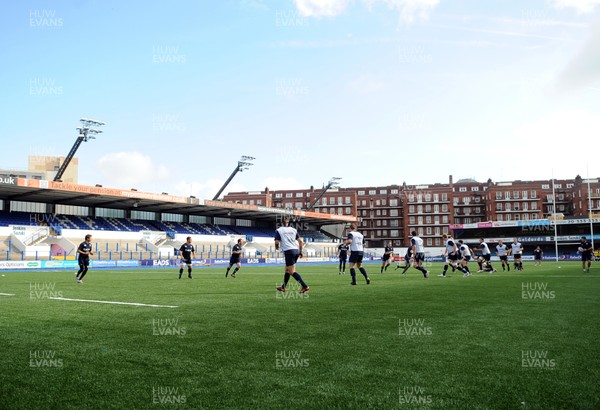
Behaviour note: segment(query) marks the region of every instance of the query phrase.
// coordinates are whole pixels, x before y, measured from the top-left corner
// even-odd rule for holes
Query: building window
[[[395,227],[399,226],[398,224],[398,220],[390,220],[390,226]]]
[[[501,200],[502,198],[502,193],[500,192],[496,192],[496,200]]]
[[[555,188],[558,189],[562,188],[562,184],[555,184]]]
[[[417,194],[417,202],[422,202],[423,196],[422,198],[422,194],[418,193],[420,194]]]
[[[425,212],[427,212],[427,213],[431,212],[431,205],[427,204],[425,207]]]
[[[435,193],[437,194],[433,194],[433,198],[434,202],[438,202],[439,200],[439,194]]]
[[[432,223],[432,219],[431,216],[426,216],[426,222],[427,224],[431,224]]]
[[[427,246],[432,246],[432,238],[427,238]]]
[[[398,200],[396,199],[390,199],[390,206],[397,206],[398,204]]]
[[[262,205],[262,200],[258,199],[256,202],[257,205]]]
[[[392,189],[391,192],[391,194],[398,194],[398,189]]]
[[[448,212],[448,205],[446,204],[442,204],[442,212]]]
[[[531,194],[531,198],[534,199],[536,198],[537,194],[535,190],[533,190],[529,193]]]
[[[287,193],[286,194],[286,198],[291,198],[293,197],[293,193],[289,192]]]
[[[387,195],[387,190],[385,189],[381,189],[380,192],[381,195]]]
[[[500,221],[504,220],[503,219],[503,215],[502,214],[498,214],[497,216],[497,220]]]
[[[568,183],[567,185],[566,183],[566,188],[573,188],[574,184],[572,183]]]
[[[376,190],[369,190],[369,195],[373,196],[376,195]]]
[[[390,232],[390,236],[393,237],[398,237],[399,235],[399,231],[397,230],[391,230]]]
[[[442,222],[443,224],[447,224],[448,222],[448,217],[447,215],[443,215],[442,218]]]
[[[296,198],[301,198],[303,197],[303,193],[302,192],[298,192],[297,194],[296,192]]]
[[[416,224],[415,223],[415,218],[414,216],[410,216],[409,219],[409,223],[412,225]]]
[[[414,213],[415,211],[415,207],[414,205],[410,205],[409,208],[409,213]]]
[[[350,207],[346,207],[345,209],[345,213],[348,215],[351,214],[351,209]]]
[[[430,202],[431,200],[431,194],[426,194],[425,196],[425,200],[426,202]]]
[[[365,195],[365,191],[363,190],[359,190],[357,194],[360,195]]]
[[[479,191],[479,187],[475,186],[473,187],[471,187],[471,191]]]
[[[381,210],[377,209],[379,210],[376,210],[376,214],[377,216],[381,216]]]
[[[422,205],[418,205],[417,208],[417,213],[421,214],[422,212],[423,214],[423,207]]]
[[[465,192],[467,191],[467,187],[459,187],[459,192]]]
[[[415,200],[414,194],[410,194],[409,196],[408,194],[408,202],[414,202]]]
[[[447,201],[448,197],[447,198],[447,193],[442,193],[442,201]]]
[[[542,187],[540,188],[545,189],[550,189],[550,185],[548,184],[542,184]]]
[[[282,193],[276,193],[275,196],[277,198],[282,198]]]
[[[531,210],[537,210],[537,203],[535,202],[531,202]]]
[[[366,206],[366,200],[362,200],[361,203],[362,206]]]
[[[505,199],[511,199],[511,196],[509,191],[506,191],[505,194]]]
[[[351,197],[347,196],[345,198],[345,204],[351,204]]]
[[[439,205],[437,204],[435,204],[433,210],[434,208],[434,213],[438,213],[439,211]]]

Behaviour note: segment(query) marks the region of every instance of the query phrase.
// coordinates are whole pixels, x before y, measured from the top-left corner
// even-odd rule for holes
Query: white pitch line
[[[114,304],[121,305],[142,306],[146,307],[167,308],[177,308],[178,306],[148,304],[139,303],[125,302],[107,301],[95,300],[77,299],[58,297],[49,297],[48,299],[58,300],[71,301],[86,302],[95,303]]]
[[[15,296],[15,294],[1,293],[0,292],[0,296]]]

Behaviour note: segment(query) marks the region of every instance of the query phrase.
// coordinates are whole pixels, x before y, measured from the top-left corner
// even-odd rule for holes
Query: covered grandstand
[[[0,259],[5,267],[70,267],[75,263],[77,247],[87,233],[92,233],[96,266],[130,266],[151,265],[166,266],[177,263],[177,250],[187,236],[191,236],[201,263],[205,265],[227,263],[231,247],[240,237],[246,241],[243,257],[251,263],[280,261],[281,255],[273,247],[273,233],[284,216],[288,216],[305,241],[305,261],[324,261],[337,256],[337,246],[346,223],[356,221],[355,217],[296,210],[237,204],[168,195],[50,181],[8,177],[0,182]]]

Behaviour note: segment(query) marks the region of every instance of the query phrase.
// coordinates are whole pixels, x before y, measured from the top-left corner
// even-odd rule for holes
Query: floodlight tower
[[[321,198],[327,191],[328,190],[335,187],[339,187],[339,183],[338,181],[342,179],[339,177],[332,177],[322,191],[313,202],[306,210],[309,211],[316,205]]]
[[[223,191],[231,181],[237,173],[246,170],[248,170],[250,166],[255,165],[251,161],[255,159],[254,157],[243,155],[238,162],[236,167],[224,184],[217,193],[213,199],[213,200],[217,200]]]
[[[82,142],[86,142],[90,139],[95,139],[96,134],[102,133],[102,131],[96,128],[91,127],[99,127],[104,125],[106,123],[90,119],[82,118],[81,117],[80,121],[82,125],[79,127],[77,127],[79,134],[73,146],[66,157],[65,160],[60,167],[53,181],[60,181],[65,171],[76,152]]]

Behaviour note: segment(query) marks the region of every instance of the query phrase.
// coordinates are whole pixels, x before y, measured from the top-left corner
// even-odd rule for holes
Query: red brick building
[[[489,221],[505,221],[543,219],[552,215],[556,203],[556,212],[563,217],[587,217],[590,212],[589,198],[592,202],[591,213],[600,214],[600,181],[596,179],[590,181],[590,191],[586,180],[579,176],[571,180],[554,180],[554,195],[552,180],[492,182],[479,182],[472,179],[462,179],[455,182],[450,175],[447,183],[412,185],[407,184],[371,187],[336,188],[328,190],[313,207],[316,212],[345,215],[355,215],[359,217],[359,230],[364,233],[368,247],[381,247],[391,240],[396,247],[407,246],[411,231],[415,230],[424,240],[426,246],[442,246],[441,234],[448,231],[449,224],[465,224]],[[223,197],[225,201],[292,209],[307,209],[324,190],[312,188],[304,190],[287,190],[252,192],[232,192]]]

